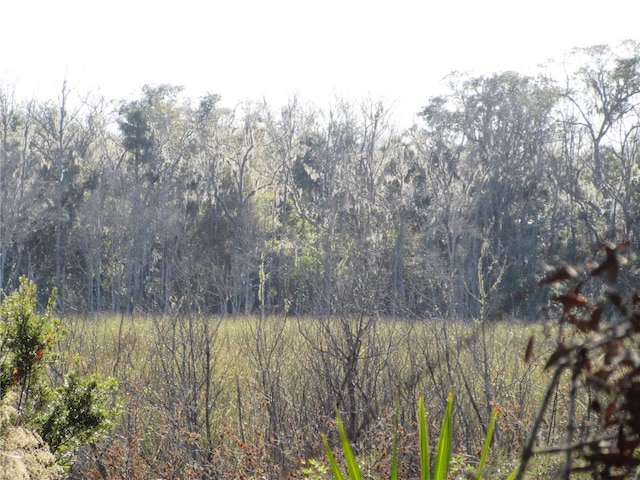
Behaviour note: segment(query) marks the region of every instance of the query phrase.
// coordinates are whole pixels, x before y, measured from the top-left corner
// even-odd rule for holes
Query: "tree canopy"
[[[576,49],[564,61],[566,78],[553,80],[542,70],[535,78],[510,71],[483,76],[451,74],[448,94],[429,99],[419,110],[419,121],[405,132],[392,123],[388,106],[371,99],[357,103],[340,98],[324,110],[295,97],[279,109],[259,101],[224,109],[217,94],[200,99],[185,98],[180,87],[170,85],[144,86],[139,99],[116,105],[90,95],[83,99],[64,83],[57,103],[19,100],[8,86],[0,87],[0,289],[13,290],[21,275],[27,275],[43,288],[59,288],[60,308],[87,311],[165,311],[172,308],[198,309],[219,313],[278,313],[323,315],[341,311],[398,316],[533,317],[540,293],[535,287],[546,260],[584,258],[606,240],[628,241],[636,251],[639,231],[640,103],[640,45],[632,41],[618,45]],[[632,271],[628,282],[638,281]]]

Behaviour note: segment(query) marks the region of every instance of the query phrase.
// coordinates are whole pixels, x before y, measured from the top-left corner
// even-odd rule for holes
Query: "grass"
[[[524,351],[529,334],[541,328],[517,323],[480,324],[449,321],[419,322],[380,320],[359,331],[356,320],[332,319],[322,322],[314,319],[254,318],[225,318],[177,315],[160,317],[104,316],[62,319],[70,334],[62,348],[81,357],[86,372],[117,376],[126,408],[116,434],[75,466],[88,475],[99,464],[117,476],[142,478],[149,475],[201,478],[209,471],[236,478],[302,478],[302,461],[328,462],[320,434],[329,448],[343,447],[339,424],[364,470],[364,478],[392,478],[431,469],[425,448],[432,447],[449,460],[434,460],[434,478],[439,479],[453,457],[469,459],[460,469],[471,471],[511,471],[548,377],[536,363],[524,364]],[[421,405],[427,419],[449,418],[449,424],[427,425],[417,439],[415,419]],[[545,432],[551,440],[562,425],[563,392],[559,392],[554,421]],[[448,410],[449,392],[456,392],[455,418]],[[427,439],[427,426],[441,443],[438,447]],[[491,431],[493,438],[490,453],[484,441]],[[344,339],[354,333],[357,340],[350,344]],[[497,423],[492,419],[497,407],[501,413]],[[335,423],[336,403],[342,418]]]
[[[447,480],[450,471],[453,443],[453,422],[454,394],[450,393],[448,398],[447,405],[440,432],[437,449],[435,455],[435,465],[432,473],[430,466],[429,439],[424,403],[424,399],[420,396],[418,411],[418,423],[420,458],[420,480]],[[334,455],[324,435],[322,437],[325,450],[335,480],[360,480],[364,478],[355,457],[340,417],[337,412],[337,424],[348,472],[348,476],[343,475],[338,465]],[[472,478],[476,480],[481,480],[493,435],[499,410],[495,409],[491,418],[476,471]],[[398,467],[397,430],[396,430],[391,461],[390,480],[398,480]],[[510,479],[515,475],[515,471],[507,477]]]

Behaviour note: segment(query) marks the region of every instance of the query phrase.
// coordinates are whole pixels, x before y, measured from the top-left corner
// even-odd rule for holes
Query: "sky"
[[[539,72],[539,65],[553,58],[560,58],[572,48],[601,44],[614,45],[625,39],[640,40],[640,3],[636,0],[535,0],[379,0],[113,0],[105,1],[69,0],[6,0],[0,10],[0,84],[14,84],[20,97],[56,98],[64,79],[80,92],[98,91],[110,99],[130,99],[139,96],[142,85],[167,83],[184,86],[186,95],[195,99],[208,93],[219,94],[229,107],[246,100],[265,100],[274,107],[282,106],[294,95],[324,108],[337,97],[361,101],[369,98],[380,99],[392,108],[398,124],[409,125],[417,111],[433,96],[446,91],[443,78],[454,70],[479,75],[512,70],[526,74]]]

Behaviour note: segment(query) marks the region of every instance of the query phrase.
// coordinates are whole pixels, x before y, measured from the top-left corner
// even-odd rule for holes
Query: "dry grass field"
[[[319,434],[327,433],[331,442],[336,440],[334,417],[337,407],[368,478],[385,478],[396,413],[400,422],[402,479],[417,475],[415,415],[418,398],[423,395],[431,429],[436,439],[449,391],[455,392],[453,478],[463,478],[467,469],[475,463],[494,407],[500,411],[490,459],[492,478],[499,478],[515,465],[550,378],[540,363],[553,344],[544,325],[515,322],[486,323],[445,320],[406,321],[376,318],[225,318],[177,314],[153,317],[129,316],[68,317],[62,320],[69,332],[61,348],[78,356],[85,372],[117,377],[123,408],[115,433],[101,443],[81,451],[71,473],[92,478],[256,478],[329,478]],[[551,444],[562,431],[565,393],[559,388],[538,442]],[[527,339],[536,335],[539,357],[523,362]],[[547,465],[532,465],[532,478],[543,478]]]

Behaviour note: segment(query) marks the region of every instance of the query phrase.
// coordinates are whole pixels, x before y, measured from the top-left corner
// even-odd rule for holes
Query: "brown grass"
[[[62,348],[80,355],[85,372],[117,376],[125,406],[115,434],[90,450],[84,450],[72,470],[78,475],[113,478],[301,478],[302,463],[311,458],[323,460],[319,433],[324,432],[334,439],[333,413],[337,405],[345,419],[352,417],[354,443],[372,478],[383,478],[393,432],[395,400],[399,399],[399,419],[403,433],[401,456],[403,470],[409,475],[416,466],[414,420],[418,395],[424,396],[435,439],[449,391],[456,391],[454,438],[457,462],[474,464],[494,405],[501,411],[492,449],[493,468],[504,471],[514,465],[548,380],[537,357],[525,365],[524,355],[528,337],[533,331],[541,340],[536,351],[545,354],[543,327],[518,323],[464,323],[453,321],[398,321],[379,319],[362,328],[357,319],[212,318],[171,315],[162,317],[100,317],[63,319],[70,332]],[[564,392],[559,391],[551,418],[540,437],[540,442],[552,442],[562,429]]]
[[[14,425],[15,410],[6,404],[0,406],[0,480],[49,480],[60,478],[62,470],[55,462],[55,458],[41,438],[33,431],[23,427]]]

